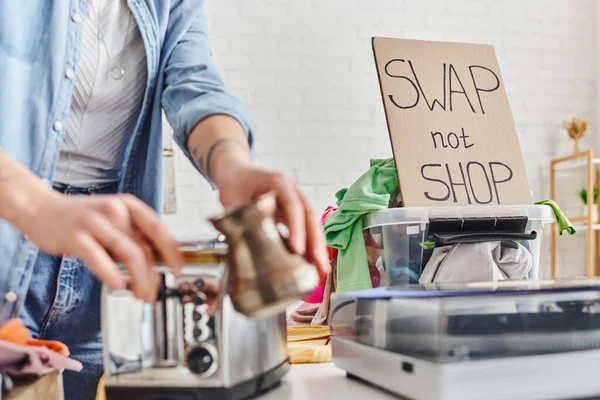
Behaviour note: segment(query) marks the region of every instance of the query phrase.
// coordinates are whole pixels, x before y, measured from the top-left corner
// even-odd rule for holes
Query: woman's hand
[[[182,268],[183,261],[175,242],[157,214],[135,196],[127,195],[67,196],[54,192],[45,192],[44,196],[35,202],[27,218],[23,219],[19,227],[24,234],[43,251],[57,255],[67,255],[80,258],[98,279],[114,289],[124,289],[129,279],[132,290],[137,297],[147,302],[154,302],[157,288],[157,281],[153,270],[156,254],[176,272]],[[118,269],[116,262],[122,262],[128,271],[130,278],[125,278]]]
[[[240,164],[236,166],[230,164],[229,168],[223,170],[219,177],[218,182],[220,193],[220,199],[224,207],[231,207],[251,201],[264,194],[272,191],[276,194],[279,213],[278,220],[286,225],[290,231],[289,242],[292,250],[301,255],[305,255],[318,269],[322,275],[326,275],[330,270],[323,230],[308,200],[303,193],[298,184],[281,173],[273,172],[248,164]]]
[[[254,166],[251,160],[248,140],[242,126],[232,117],[225,115],[215,115],[200,121],[189,135],[187,147],[198,168],[219,188],[221,204],[227,208],[255,200],[258,197],[269,192],[274,192],[277,196],[279,215],[279,220],[289,228],[290,234],[289,241],[292,248],[297,254],[304,255],[316,266],[321,274],[327,274],[330,268],[324,236],[322,228],[308,201],[296,183],[280,173],[273,172]]]
[[[155,255],[159,255],[164,262],[177,272],[183,265],[183,261],[174,241],[156,213],[135,197],[128,195],[66,196],[53,190],[24,166],[0,151],[0,218],[6,220],[18,229],[43,251],[59,256],[66,255],[80,258],[99,280],[116,289],[126,287],[128,281],[120,272],[115,262],[122,262],[129,272],[132,291],[141,299],[153,303],[158,286],[153,271]]]

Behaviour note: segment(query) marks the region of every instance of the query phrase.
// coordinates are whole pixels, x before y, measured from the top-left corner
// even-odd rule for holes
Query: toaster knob
[[[206,295],[203,293],[197,293],[193,300],[195,305],[199,306],[205,304],[206,302]]]
[[[206,325],[202,326],[196,326],[193,330],[194,340],[195,338],[196,343],[200,343],[206,341],[210,336],[210,331]]]
[[[202,291],[204,289],[205,285],[204,281],[201,279],[197,279],[194,283],[195,288],[200,291]]]
[[[205,345],[201,345],[191,349],[188,353],[186,358],[188,369],[193,373],[206,376],[213,373],[217,367],[217,359],[216,352],[210,347]]]

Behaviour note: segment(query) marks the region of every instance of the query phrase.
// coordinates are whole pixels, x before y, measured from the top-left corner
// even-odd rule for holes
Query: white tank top
[[[147,82],[146,56],[142,37],[135,20],[128,7],[126,0],[89,0],[87,15],[83,23],[80,61],[76,74],[71,70],[64,71],[67,78],[75,79],[70,111],[65,128],[64,136],[54,180],[59,183],[82,187],[95,186],[117,180],[122,166],[126,146],[137,121],[142,104]]]

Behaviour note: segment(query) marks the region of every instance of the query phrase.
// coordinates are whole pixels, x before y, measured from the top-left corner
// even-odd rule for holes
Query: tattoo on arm
[[[190,150],[196,163],[200,170],[204,172],[209,179],[212,179],[211,174],[211,164],[215,149],[221,145],[227,142],[233,142],[244,148],[243,144],[238,141],[239,140],[229,138],[225,138],[217,141],[210,147],[207,153],[206,157],[203,157],[197,147]]]
[[[205,171],[204,162],[203,157],[199,156],[201,157],[198,156],[199,151],[197,147],[193,149],[192,149],[191,153],[192,153],[194,159],[197,165],[200,170]]]
[[[229,138],[225,138],[217,141],[211,146],[208,152],[206,159],[206,174],[209,179],[212,179],[211,172],[211,163],[214,151],[218,146],[227,142],[232,142],[244,148],[245,148],[238,140]]]

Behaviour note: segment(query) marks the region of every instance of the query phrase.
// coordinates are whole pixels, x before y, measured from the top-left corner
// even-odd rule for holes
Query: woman
[[[224,207],[240,204],[269,191],[276,191],[294,251],[306,255],[324,272],[328,264],[322,234],[307,201],[295,183],[281,175],[258,168],[250,163],[255,128],[244,106],[228,93],[211,59],[203,0],[95,0],[67,1],[27,0],[19,2],[0,2],[0,187],[0,234],[0,323],[19,315],[35,337],[62,341],[69,346],[73,358],[84,362],[84,373],[64,375],[66,400],[93,399],[102,368],[99,311],[100,281],[117,288],[126,284],[112,259],[122,261],[130,272],[134,293],[143,300],[153,301],[150,252],[156,249],[173,269],[182,267],[173,240],[155,212],[161,204],[161,110],[174,128],[174,139],[201,173],[218,189]]]

